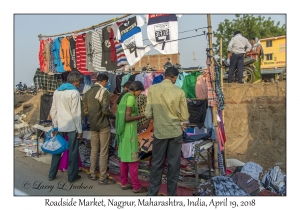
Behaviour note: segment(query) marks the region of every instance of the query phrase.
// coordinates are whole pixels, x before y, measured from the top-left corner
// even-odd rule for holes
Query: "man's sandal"
[[[106,179],[102,180],[101,180],[97,183],[100,185],[105,185],[114,184],[117,182],[111,178],[107,177]]]
[[[90,180],[95,181],[97,180],[97,177],[93,177],[90,173],[88,176],[88,177]]]

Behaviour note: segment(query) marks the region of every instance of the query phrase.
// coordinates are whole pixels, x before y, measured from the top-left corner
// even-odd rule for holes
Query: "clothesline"
[[[83,32],[91,30],[94,30],[101,27],[105,26],[109,24],[125,18],[131,15],[132,14],[128,14],[117,18],[112,19],[96,25],[94,25],[90,27],[78,30],[75,30],[71,32],[61,33],[62,34],[48,35],[43,35],[41,34],[37,36],[40,38],[40,39],[48,37],[56,37],[70,34]]]

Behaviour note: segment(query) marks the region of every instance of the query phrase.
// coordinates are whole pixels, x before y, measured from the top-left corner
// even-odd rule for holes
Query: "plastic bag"
[[[46,139],[46,141],[42,146],[41,148],[43,152],[53,154],[51,155],[56,155],[61,154],[68,149],[69,146],[68,143],[61,135],[57,134],[55,136],[50,139]]]

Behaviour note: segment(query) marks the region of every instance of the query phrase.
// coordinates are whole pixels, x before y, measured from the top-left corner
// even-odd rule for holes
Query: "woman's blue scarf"
[[[69,83],[64,83],[59,87],[57,89],[58,91],[71,90],[77,90],[77,89],[73,84]]]

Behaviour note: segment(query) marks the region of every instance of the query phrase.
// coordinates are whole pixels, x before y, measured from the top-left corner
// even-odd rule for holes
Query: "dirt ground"
[[[252,161],[261,165],[265,171],[277,165],[286,173],[286,81],[275,83],[245,84],[224,84],[224,95],[226,104],[224,112],[226,139],[226,145],[225,149],[227,158],[234,158],[244,162]]]
[[[15,115],[20,114],[18,115],[25,114],[26,116],[27,117],[23,120],[26,121],[30,125],[34,125],[38,123],[39,122],[40,110],[40,98],[42,94],[42,92],[39,92],[36,96],[27,94],[21,95],[15,95],[14,100],[14,113]]]
[[[226,158],[234,158],[244,162],[252,161],[261,165],[265,171],[277,164],[286,174],[286,81],[276,83],[246,84],[224,84],[223,90],[225,98],[224,123],[225,123],[226,141],[225,148]],[[39,123],[40,107],[40,99],[42,92],[35,96],[29,95],[16,95],[14,104],[15,108],[15,114],[26,114],[25,121],[32,125]]]

